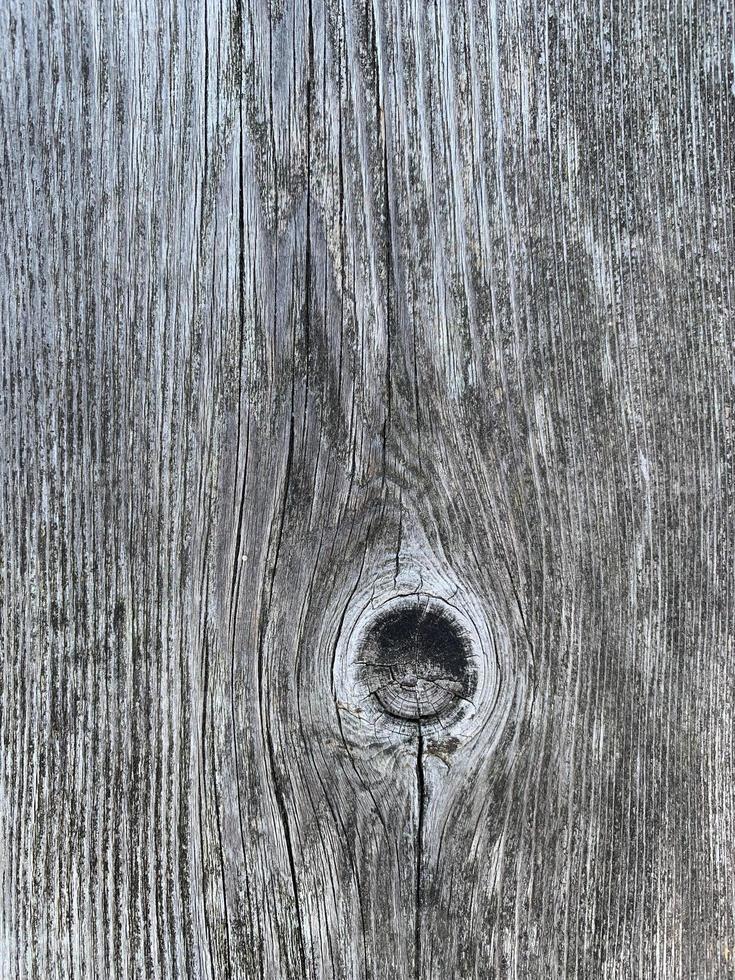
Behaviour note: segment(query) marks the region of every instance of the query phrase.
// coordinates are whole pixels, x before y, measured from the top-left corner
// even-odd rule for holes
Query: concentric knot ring
[[[436,598],[424,596],[412,596],[394,600],[384,606],[365,631],[361,644],[361,662],[364,679],[370,692],[384,713],[392,717],[412,722],[435,720],[444,716],[472,697],[476,681],[476,673],[472,665],[472,647],[468,635],[448,604]]]

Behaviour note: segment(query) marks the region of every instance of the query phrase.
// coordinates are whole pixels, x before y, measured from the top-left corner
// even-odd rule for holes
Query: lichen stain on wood
[[[732,975],[735,921],[733,389],[735,385],[732,9],[717,0],[677,5],[397,0],[391,3],[197,1],[37,5],[12,0],[0,5],[0,256],[0,747],[0,977],[60,980],[187,978],[718,978]],[[358,645],[384,610],[430,601],[463,629],[470,664],[441,691],[427,661],[392,650],[402,669],[380,703]]]

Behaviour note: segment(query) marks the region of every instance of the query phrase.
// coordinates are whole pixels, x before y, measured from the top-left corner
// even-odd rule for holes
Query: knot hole
[[[465,703],[471,701],[476,682],[471,641],[467,633],[448,605],[441,600],[419,596],[392,601],[376,615],[365,631],[361,645],[361,663],[366,684],[382,711],[389,716],[410,722],[439,720],[456,711]]]

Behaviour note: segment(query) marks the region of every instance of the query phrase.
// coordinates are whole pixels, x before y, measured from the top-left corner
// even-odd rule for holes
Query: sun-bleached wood
[[[0,7],[0,840],[0,977],[15,980],[306,978],[672,980],[730,977],[735,969],[734,285],[735,31],[731,5],[717,0],[604,4],[583,0],[218,1],[6,0]],[[419,656],[380,702],[363,662],[366,630],[398,600],[447,608],[470,653],[450,703],[390,713],[423,670]]]

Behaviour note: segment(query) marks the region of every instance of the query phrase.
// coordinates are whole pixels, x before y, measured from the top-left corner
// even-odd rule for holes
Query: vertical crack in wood
[[[292,838],[282,781],[277,767],[270,720],[265,713],[264,684],[264,645],[273,599],[273,592],[276,573],[286,515],[286,507],[293,463],[294,419],[292,411],[290,424],[287,457],[284,479],[283,495],[276,544],[270,576],[268,602],[266,607],[263,611],[258,644],[258,676],[261,722],[265,735],[268,763],[272,775],[274,795],[283,831],[294,901],[295,918],[298,941],[300,963],[303,977],[307,977],[303,919],[300,903],[297,875]]]
[[[386,356],[385,379],[386,413],[383,425],[382,468],[382,478],[384,484],[388,471],[387,461],[388,451],[387,446],[392,417],[392,344],[393,264],[392,217],[390,205],[390,189],[389,162],[387,142],[388,137],[385,112],[385,99],[381,98],[382,83],[383,79],[379,54],[378,24],[374,8],[371,6],[372,28],[372,52],[375,73],[377,121],[382,139],[382,155],[384,210],[384,251],[386,290]]]
[[[414,941],[415,951],[415,980],[420,980],[421,974],[422,886],[423,846],[425,789],[423,765],[424,743],[420,717],[418,723],[416,772],[417,786],[417,803],[418,807],[417,822],[416,853],[416,872]]]
[[[240,486],[236,536],[231,577],[230,596],[230,708],[238,827],[243,864],[245,869],[243,877],[250,929],[262,973],[264,960],[264,945],[262,931],[253,916],[253,899],[251,891],[252,873],[249,860],[247,838],[243,816],[243,781],[236,711],[236,632],[240,603],[240,586],[242,575],[242,562],[241,558],[247,486],[250,457],[250,410],[249,405],[246,420],[243,475]],[[235,469],[235,491],[239,481],[242,428],[243,355],[245,347],[245,311],[246,275],[245,252],[245,205],[244,142],[245,136],[243,106],[244,94],[244,75],[243,8],[242,0],[238,0],[235,10],[235,29],[238,42],[239,61],[237,74],[238,94],[239,153],[237,169],[238,179],[238,253],[239,303],[238,318],[239,334],[238,357],[237,422]],[[259,940],[255,944],[256,931]]]
[[[400,572],[400,558],[402,545],[403,527],[403,505],[402,490],[399,490],[399,516],[397,542],[395,561],[394,584],[394,589],[397,589],[397,582]]]
[[[312,98],[314,67],[313,15],[311,0],[309,0],[307,20],[307,37],[308,67],[306,75],[306,220],[304,286],[304,337],[305,359],[304,398],[302,418],[302,442],[304,441],[308,419],[310,374],[311,344],[310,324],[312,312],[312,291],[311,287],[312,271],[312,247],[311,242],[312,200]],[[296,364],[294,357],[294,376]]]

